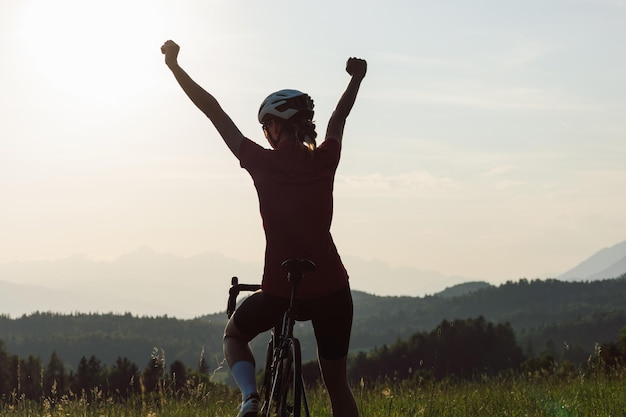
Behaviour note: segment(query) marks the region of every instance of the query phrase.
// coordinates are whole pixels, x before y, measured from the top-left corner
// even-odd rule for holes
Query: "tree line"
[[[471,379],[508,373],[529,375],[562,372],[584,372],[588,367],[593,366],[607,369],[626,366],[626,325],[621,329],[616,342],[597,344],[594,354],[588,356],[585,362],[574,362],[565,355],[559,355],[554,346],[554,342],[547,343],[545,348],[537,354],[524,352],[518,344],[510,324],[493,324],[481,316],[477,318],[451,321],[445,320],[435,329],[429,332],[415,333],[407,339],[399,339],[391,345],[383,345],[368,352],[359,352],[349,357],[349,374],[354,384],[383,379],[406,380],[435,379]],[[306,381],[318,381],[321,377],[315,363],[309,363],[302,366]]]
[[[467,379],[504,373],[541,373],[580,369],[580,365],[565,359],[555,357],[549,346],[537,355],[524,354],[510,325],[493,323],[481,316],[472,319],[445,321],[429,332],[418,332],[405,339],[397,339],[393,344],[377,347],[368,352],[360,351],[349,356],[349,374],[355,383],[390,378],[397,380],[440,379],[448,378]],[[118,356],[112,366],[105,365],[95,356],[82,356],[75,370],[68,372],[60,356],[54,350],[46,364],[33,354],[23,359],[8,352],[0,339],[0,399],[6,401],[13,399],[59,399],[63,396],[73,395],[90,400],[101,397],[122,401],[134,395],[158,392],[174,395],[204,385],[215,384],[203,355],[196,369],[187,367],[181,360],[174,360],[168,367],[164,350],[155,348],[145,366],[141,369],[126,357]],[[607,368],[626,365],[626,325],[617,337],[617,341],[598,345],[594,356],[587,363],[599,364]],[[303,364],[303,374],[307,383],[314,383],[320,379],[317,363],[313,361]]]
[[[4,342],[0,339],[0,400],[5,401],[29,399],[38,400],[43,398],[54,400],[71,395],[91,401],[97,398],[111,398],[121,402],[136,394],[148,394],[160,391],[176,395],[186,389],[212,384],[209,366],[202,356],[197,369],[188,368],[181,360],[174,360],[168,367],[165,358],[165,352],[155,348],[145,367],[141,369],[126,357],[118,356],[112,366],[103,365],[101,361],[92,354],[88,359],[85,355],[80,359],[75,371],[68,371],[60,356],[54,350],[45,365],[40,358],[33,355],[23,358],[7,352]]]

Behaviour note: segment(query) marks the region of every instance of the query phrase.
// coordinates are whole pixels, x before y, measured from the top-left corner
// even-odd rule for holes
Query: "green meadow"
[[[447,379],[438,381],[412,380],[397,381],[385,380],[370,383],[362,381],[353,387],[362,417],[399,417],[420,416],[455,417],[459,416],[484,417],[504,416],[521,417],[585,417],[589,416],[608,417],[626,416],[626,368],[619,367],[609,369],[543,374],[517,375],[477,378],[472,381]],[[191,417],[235,417],[240,399],[239,392],[223,384],[189,384],[175,393],[164,387],[155,393],[139,393],[122,402],[103,396],[98,390],[87,393],[65,395],[58,398],[44,398],[40,401],[25,400],[14,394],[0,402],[0,415],[19,417]],[[324,388],[318,387],[309,387],[307,392],[312,416],[330,416],[330,407]]]

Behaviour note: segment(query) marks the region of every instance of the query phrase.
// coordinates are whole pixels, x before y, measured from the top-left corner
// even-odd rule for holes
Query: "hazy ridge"
[[[168,315],[180,318],[192,318],[224,310],[231,276],[237,275],[241,282],[259,282],[262,269],[262,264],[241,262],[214,252],[208,252],[187,258],[158,253],[148,247],[144,247],[111,261],[95,261],[81,255],[52,261],[31,261],[0,264],[0,313],[16,317],[38,311],[47,311],[63,313],[81,312],[122,313],[130,312],[135,315],[146,316]],[[434,272],[405,267],[393,267],[381,261],[346,257],[344,261],[350,271],[352,289],[384,296],[391,295],[421,296],[438,292],[445,288],[467,281],[461,277],[450,277]]]
[[[146,246],[111,261],[96,261],[82,255],[51,261],[12,262],[0,264],[0,313],[14,317],[39,311],[61,313],[83,312],[88,313],[130,313],[140,316],[171,316],[181,318],[192,318],[223,311],[231,275],[238,275],[242,282],[258,282],[262,268],[261,264],[239,261],[214,252],[206,252],[190,257],[180,257],[156,252]],[[352,289],[381,296],[400,296],[421,297],[442,292],[447,288],[470,283],[476,280],[408,267],[393,267],[380,260],[345,257],[344,261],[350,273]],[[590,281],[617,277],[626,272],[626,240],[609,248],[605,248],[556,278],[560,280]]]

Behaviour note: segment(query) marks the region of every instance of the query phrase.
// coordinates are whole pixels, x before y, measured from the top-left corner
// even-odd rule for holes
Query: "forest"
[[[368,383],[384,380],[411,381],[457,379],[474,380],[501,375],[564,374],[571,375],[589,367],[609,369],[621,367],[626,361],[626,325],[622,329],[616,341],[597,346],[595,354],[590,356],[586,362],[577,364],[567,359],[558,360],[547,349],[536,356],[526,356],[516,342],[514,333],[509,324],[493,324],[479,317],[455,322],[444,320],[435,330],[413,334],[407,340],[399,339],[390,345],[384,345],[369,352],[359,352],[350,356],[348,370],[353,385]],[[123,401],[135,395],[165,391],[175,394],[218,383],[203,357],[195,367],[189,367],[178,359],[168,364],[164,351],[155,348],[145,366],[140,368],[126,357],[118,356],[111,367],[106,365],[93,355],[80,357],[76,371],[67,369],[58,354],[54,350],[46,363],[32,355],[22,358],[8,352],[0,340],[0,400],[21,399],[37,400],[41,398],[57,399],[78,393],[89,401],[102,397]],[[303,365],[303,376],[308,385],[317,385],[320,381],[319,368],[313,360]]]
[[[616,279],[591,282],[564,282],[553,280],[521,280],[496,286],[480,285],[467,287],[465,293],[454,290],[426,297],[382,297],[354,291],[355,313],[350,360],[352,378],[374,379],[383,377],[406,378],[441,378],[446,377],[469,378],[482,374],[495,374],[505,371],[523,371],[585,366],[591,356],[602,357],[606,364],[618,363],[626,357],[626,306],[626,275]],[[62,315],[48,312],[39,312],[17,318],[0,317],[0,392],[6,394],[17,389],[26,395],[38,395],[44,390],[77,390],[97,386],[123,397],[135,389],[150,389],[165,381],[173,386],[190,381],[228,381],[228,375],[222,366],[221,339],[226,315],[218,314],[187,320],[166,317],[137,317],[130,314],[81,314]],[[301,323],[295,331],[303,343],[303,359],[313,361],[315,348],[309,324]],[[262,354],[267,339],[261,336],[252,344],[256,354]],[[305,365],[309,380],[317,379],[315,363]]]

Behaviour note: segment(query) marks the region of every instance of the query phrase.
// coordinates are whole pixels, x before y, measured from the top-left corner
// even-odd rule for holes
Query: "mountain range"
[[[170,316],[180,318],[193,318],[224,310],[231,276],[237,275],[241,282],[257,283],[262,269],[260,264],[236,260],[214,252],[207,252],[190,257],[181,257],[156,252],[146,246],[111,261],[95,261],[81,255],[52,261],[11,262],[0,264],[0,314],[17,317],[35,312],[76,313],[131,313],[138,316]],[[352,275],[352,289],[381,296],[404,296],[415,297],[449,293],[452,287],[454,295],[475,287],[470,279],[407,267],[394,267],[378,260],[366,260],[354,257],[345,257],[344,262]],[[603,249],[555,279],[570,281],[586,281],[617,277],[626,272],[626,240],[612,247]]]
[[[593,281],[597,280],[615,278],[626,272],[626,240],[611,247],[602,249],[592,256],[556,278],[560,280],[575,281]]]

